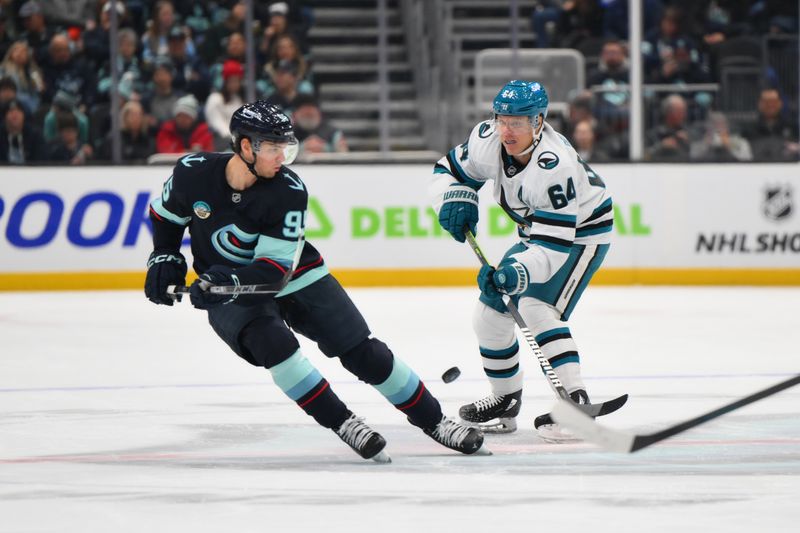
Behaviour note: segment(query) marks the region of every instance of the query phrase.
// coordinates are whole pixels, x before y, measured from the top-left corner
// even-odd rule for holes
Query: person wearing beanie
[[[199,110],[199,103],[193,95],[186,95],[176,101],[173,110],[173,119],[166,121],[159,130],[156,140],[156,150],[160,153],[181,153],[199,151],[213,151],[213,137],[204,121],[198,120]]]
[[[225,150],[228,146],[230,137],[229,124],[234,111],[244,104],[244,89],[243,85],[244,67],[239,61],[229,59],[223,63],[222,68],[223,86],[221,90],[212,92],[205,104],[205,117],[214,137],[216,150]]]

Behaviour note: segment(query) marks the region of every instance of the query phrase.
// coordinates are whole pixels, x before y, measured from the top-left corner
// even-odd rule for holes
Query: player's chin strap
[[[538,145],[541,141],[542,137],[542,133],[541,132],[537,138],[533,140],[532,144],[526,149],[518,154],[515,154],[515,156],[520,156],[525,155],[533,151]]]

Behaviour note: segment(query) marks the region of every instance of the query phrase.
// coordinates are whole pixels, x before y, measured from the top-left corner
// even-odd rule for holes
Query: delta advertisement
[[[792,164],[683,165],[605,165],[593,166],[611,192],[614,202],[614,235],[611,250],[598,277],[601,282],[709,282],[772,284],[800,284],[800,220],[797,203],[800,192],[800,166]],[[169,166],[142,167],[6,168],[0,170],[0,288],[46,288],[60,277],[76,273],[143,274],[151,246],[148,206],[172,172]],[[455,242],[439,225],[428,199],[431,165],[299,165],[295,167],[310,192],[306,235],[322,252],[331,269],[358,285],[361,278],[376,280],[375,273],[388,273],[379,284],[426,284],[425,276],[445,285],[450,274],[455,284],[473,278],[478,262],[467,245]],[[490,259],[498,260],[515,239],[516,226],[492,200],[490,186],[482,188],[478,240]],[[182,252],[189,257],[188,234]],[[30,279],[30,287],[19,279]]]

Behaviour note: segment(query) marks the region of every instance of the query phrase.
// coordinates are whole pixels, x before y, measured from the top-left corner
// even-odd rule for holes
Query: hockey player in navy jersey
[[[168,286],[185,284],[187,265],[179,249],[185,228],[189,228],[195,270],[200,276],[190,287],[191,304],[206,311],[213,330],[235,353],[253,365],[268,368],[276,385],[321,425],[332,430],[362,457],[387,462],[384,438],[351,412],[301,351],[293,330],[316,342],[326,356],[339,358],[343,366],[363,381],[372,385],[413,423],[442,445],[466,454],[478,452],[484,439],[480,430],[444,417],[439,403],[413,371],[391,352],[387,345],[372,336],[366,322],[336,279],[332,276],[318,251],[303,239],[308,193],[300,177],[286,166],[291,163],[298,147],[289,118],[277,107],[260,101],[242,106],[233,114],[230,125],[234,153],[199,153],[185,156],[178,161],[160,196],[151,202],[154,249],[148,261],[145,295],[156,304],[172,305],[179,297],[168,292]],[[279,284],[294,265],[288,284],[276,295],[219,294],[209,290],[214,286]],[[303,249],[295,265],[298,247]]]
[[[518,242],[509,248],[496,268],[484,267],[479,271],[480,300],[473,317],[473,325],[491,391],[489,396],[461,407],[460,415],[464,420],[482,425],[488,432],[514,432],[522,400],[523,373],[520,368],[515,325],[502,300],[502,295],[510,295],[572,400],[587,404],[589,399],[580,371],[580,356],[567,322],[578,300],[608,251],[613,221],[612,201],[603,181],[579,156],[567,140],[546,122],[549,97],[540,83],[514,80],[505,85],[493,100],[493,119],[476,124],[466,142],[454,148],[435,165],[432,192],[440,223],[458,242],[465,242],[465,229],[475,232],[478,221],[478,190],[490,180],[494,199],[518,226]],[[570,440],[571,436],[556,426],[548,413],[535,418],[534,425],[541,436],[549,441]]]

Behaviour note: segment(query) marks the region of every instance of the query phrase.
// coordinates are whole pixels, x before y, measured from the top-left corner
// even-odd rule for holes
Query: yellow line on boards
[[[608,268],[599,270],[592,281],[593,285],[741,285],[766,286],[800,286],[800,269],[622,269]],[[58,272],[0,273],[0,291],[142,289],[145,276],[143,272]],[[333,273],[343,285],[353,287],[467,286],[475,285],[478,268],[471,269],[334,269]],[[191,282],[195,277],[190,275],[187,281]]]

